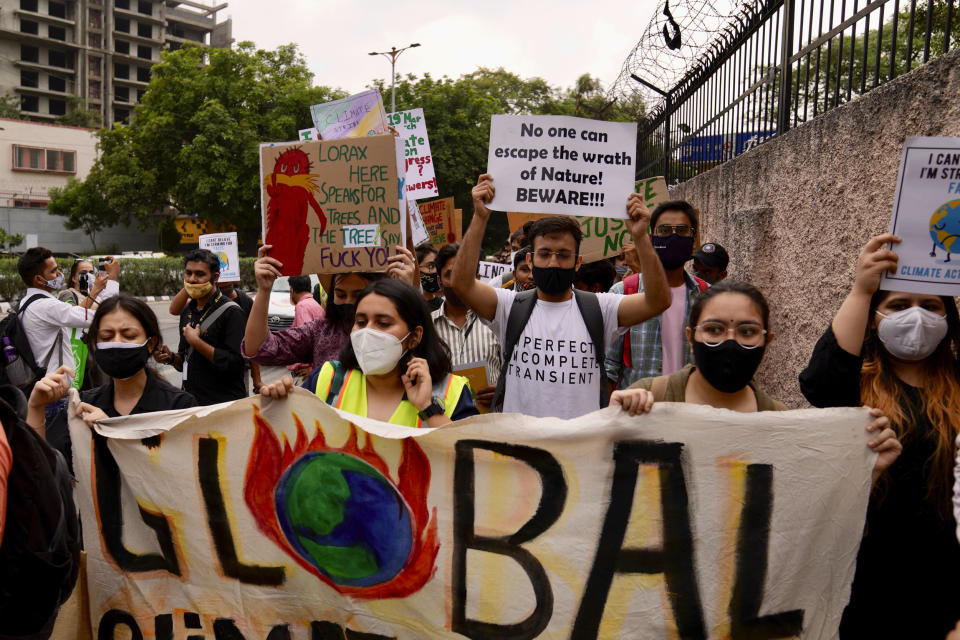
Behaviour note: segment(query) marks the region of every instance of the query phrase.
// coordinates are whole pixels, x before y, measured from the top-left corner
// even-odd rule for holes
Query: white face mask
[[[948,327],[946,318],[936,313],[917,306],[909,308],[886,315],[878,311],[876,312],[883,317],[878,326],[878,335],[888,353],[898,359],[908,361],[916,361],[923,360],[934,352],[947,333]]]
[[[369,328],[362,328],[350,334],[351,342],[360,368],[365,375],[379,375],[387,373],[393,370],[405,352],[401,341],[411,334],[408,334],[401,340],[390,334]]]
[[[65,283],[65,278],[63,273],[61,272],[55,279],[51,280],[46,280],[45,282],[48,287],[54,290],[58,290],[63,288]]]

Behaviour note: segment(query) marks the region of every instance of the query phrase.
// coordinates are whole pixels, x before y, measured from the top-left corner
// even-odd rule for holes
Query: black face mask
[[[450,287],[444,286],[443,289],[443,295],[447,304],[455,307],[462,308],[466,306],[460,297],[459,297],[454,289]]]
[[[746,387],[754,375],[761,362],[766,346],[749,349],[743,347],[734,340],[728,340],[713,348],[699,341],[693,341],[693,350],[696,367],[711,385],[718,390],[725,393],[734,393]]]
[[[538,289],[547,295],[552,296],[558,296],[571,289],[576,273],[576,268],[565,268],[555,267],[541,268],[534,265],[532,268],[533,281]]]
[[[421,285],[423,290],[428,293],[438,293],[441,289],[440,277],[438,273],[421,273],[420,276]]]
[[[149,342],[142,345],[138,345],[131,343],[113,342],[97,343],[94,353],[94,359],[102,371],[112,378],[121,379],[127,379],[135,375],[144,368],[150,355]]]
[[[351,303],[334,303],[334,306],[341,318],[344,325],[349,327],[353,325],[355,320],[355,305]]]
[[[669,236],[654,236],[651,238],[654,249],[665,269],[669,270],[681,268],[684,264],[692,258],[694,238],[679,235],[675,233]]]

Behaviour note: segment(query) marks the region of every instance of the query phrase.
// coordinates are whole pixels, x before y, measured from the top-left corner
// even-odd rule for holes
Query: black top
[[[199,337],[214,348],[214,361],[210,361],[195,349],[189,357],[190,345],[182,335],[183,329],[188,323],[197,327],[210,314],[221,306],[232,302],[218,291],[202,310],[198,310],[196,300],[191,300],[180,314],[180,328],[181,336],[178,352],[184,359],[184,378],[182,388],[192,394],[200,405],[209,405],[247,397],[244,375],[244,361],[241,355],[240,346],[245,331],[245,317],[239,305],[227,310]]]
[[[902,438],[903,451],[889,469],[869,504],[864,536],[860,547],[850,603],[845,610],[840,629],[840,638],[934,638],[942,640],[960,618],[960,547],[956,535],[956,524],[949,514],[949,503],[940,508],[928,494],[932,471],[928,463],[936,448],[936,434],[922,410],[922,396],[916,388],[903,383],[907,400],[906,413],[915,422],[908,435]],[[816,407],[857,406],[861,405],[859,388],[862,357],[848,353],[838,345],[831,328],[818,341],[807,367],[800,375],[801,390],[808,401]],[[940,478],[945,483],[952,478]]]
[[[236,297],[232,299],[241,307],[245,318],[248,318],[253,305],[253,299],[248,295],[242,291],[234,287]]]
[[[148,370],[146,383],[140,399],[130,413],[130,415],[147,413],[167,410],[188,408],[197,406],[197,402],[191,394],[175,388],[157,375]],[[67,409],[63,409],[55,418],[51,425],[46,431],[46,438],[49,444],[63,453],[72,471],[72,450],[67,418]],[[81,392],[80,397],[82,401],[101,409],[110,417],[116,417],[120,415],[113,406],[114,384],[112,379],[106,383],[93,389]]]

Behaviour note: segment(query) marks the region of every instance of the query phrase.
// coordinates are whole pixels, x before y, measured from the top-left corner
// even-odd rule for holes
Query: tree
[[[7,95],[0,96],[0,117],[14,119],[24,119],[24,118],[20,111],[20,101],[18,97],[9,94]]]
[[[57,117],[54,121],[59,124],[89,128],[99,128],[102,124],[102,116],[100,111],[93,109],[88,109],[84,101],[78,96],[72,95],[67,97],[67,114]]]
[[[205,49],[191,45],[161,54],[161,61],[151,69],[151,80],[130,124],[99,132],[100,155],[82,189],[68,187],[52,196],[50,210],[67,217],[80,228],[95,229],[130,220],[142,228],[158,226],[161,216],[181,212],[218,224],[234,225],[245,251],[253,252],[260,229],[259,143],[296,139],[298,129],[312,126],[308,106],[342,97],[343,91],[311,86],[312,76],[295,45],[284,45],[272,51],[258,50],[251,42],[242,42],[233,49]],[[77,209],[83,204],[95,205],[89,213]]]
[[[12,234],[1,228],[0,229],[0,251],[7,252],[20,245],[24,240],[23,234]]]

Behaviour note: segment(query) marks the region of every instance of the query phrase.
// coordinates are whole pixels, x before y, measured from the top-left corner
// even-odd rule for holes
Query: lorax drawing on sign
[[[275,163],[273,172],[266,176],[265,185],[269,198],[266,215],[267,225],[265,243],[273,246],[270,256],[283,263],[283,273],[297,275],[302,273],[304,255],[310,235],[310,226],[307,221],[308,207],[312,207],[319,220],[320,234],[325,231],[327,222],[326,216],[312,194],[319,188],[313,181],[318,175],[309,173],[311,164],[308,154],[299,147],[295,147],[281,153]]]

